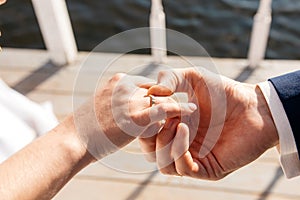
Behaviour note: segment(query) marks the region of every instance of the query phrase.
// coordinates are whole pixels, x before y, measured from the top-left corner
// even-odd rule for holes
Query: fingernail
[[[193,103],[188,103],[188,106],[191,111],[193,111],[197,110],[197,106]]]

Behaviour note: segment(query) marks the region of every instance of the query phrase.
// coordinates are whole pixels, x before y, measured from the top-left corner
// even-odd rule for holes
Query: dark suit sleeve
[[[297,147],[300,158],[300,70],[295,72],[287,74],[277,77],[269,79],[269,81],[273,84],[282,103],[289,121],[291,127],[293,132]]]

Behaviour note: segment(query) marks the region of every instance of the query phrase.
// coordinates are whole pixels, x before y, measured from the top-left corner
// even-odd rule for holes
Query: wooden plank
[[[80,179],[75,178],[53,199],[58,200],[62,200],[69,199],[76,200],[87,199],[91,200],[106,199],[145,200],[151,200],[155,199],[162,200],[167,199],[180,200],[184,199],[195,200],[203,199],[216,200],[224,199],[237,200],[252,200],[260,198],[260,194],[234,191],[219,190],[218,188],[197,187],[193,188],[193,187],[188,188],[180,186],[174,186],[163,184],[159,184],[157,185],[150,182],[149,184],[145,184],[126,182],[116,182],[107,180],[103,181]],[[296,199],[297,197],[286,196],[284,195],[271,194],[267,199],[278,200]]]
[[[207,199],[220,199],[218,194],[221,193],[230,199],[242,198],[259,199],[260,194],[261,195],[267,194],[268,199],[296,199],[300,198],[300,192],[296,188],[299,184],[300,178],[293,179],[293,182],[287,180],[282,176],[276,177],[278,165],[271,163],[261,163],[257,161],[249,165],[234,173],[222,180],[216,182],[206,181],[191,178],[166,176],[159,174],[153,176],[146,187],[147,192],[150,188],[154,187],[153,194],[147,193],[138,198],[146,199],[151,196],[153,198],[158,199],[175,198],[179,197],[172,192],[169,195],[173,194],[175,196],[160,196],[161,193],[166,193],[172,188],[175,190],[181,189],[182,190],[179,196],[188,194],[194,190],[199,192],[202,198]],[[94,199],[92,195],[96,195],[100,192],[106,197],[110,197],[108,193],[112,190],[101,189],[111,186],[113,189],[113,185],[118,185],[120,191],[127,190],[129,189],[123,184],[131,184],[138,188],[140,183],[145,182],[151,176],[149,173],[139,174],[133,174],[123,173],[107,167],[100,163],[95,163],[85,169],[78,175],[63,190],[58,197],[58,199],[70,199],[74,193],[78,195],[85,194],[87,199]],[[121,193],[114,194],[114,199],[124,199],[127,195]],[[90,194],[86,194],[83,190],[88,190]],[[120,160],[127,158],[120,158]]]
[[[177,187],[171,187],[159,185],[149,185],[145,187],[142,185],[141,187],[138,183],[134,184],[132,183],[120,182],[116,183],[108,181],[104,182],[93,181],[89,180],[74,180],[68,185],[66,189],[60,192],[54,199],[58,200],[69,199],[75,200],[86,199],[92,200],[101,199],[112,199],[116,200],[121,199],[137,199],[135,200],[144,199],[142,200],[151,199],[175,199],[173,200],[182,199],[208,199],[212,200],[219,199],[241,199],[245,200],[249,199],[255,199],[255,195],[246,195],[232,194],[224,192],[202,190],[198,188],[196,189],[189,189]],[[82,185],[86,185],[83,189]]]
[[[103,70],[99,63],[102,57],[109,57],[113,58],[116,54],[104,54],[98,53],[91,56],[88,62],[84,67],[85,69],[81,71],[82,64],[84,61],[85,53],[82,53],[80,61],[76,64],[65,67],[60,70],[54,75],[37,87],[39,90],[50,91],[59,91],[68,93],[72,93],[77,74],[80,70],[80,81],[78,85],[78,92],[89,92],[95,87],[95,83],[100,78],[106,80],[118,72],[133,72],[133,70],[137,73],[146,74],[152,78],[159,70],[159,68],[151,68],[151,66],[147,68],[147,64],[150,59],[150,56],[138,55],[127,55],[114,62],[109,70],[105,72],[104,77],[102,77],[101,71]],[[265,61],[260,68],[256,69],[246,82],[255,83],[266,80],[270,77],[299,69],[300,61]],[[223,75],[233,78],[237,77],[241,72],[245,66],[246,61],[242,59],[222,59],[214,58],[213,62],[214,62],[218,69],[217,70]],[[0,69],[2,77],[10,84],[16,83],[18,79],[24,78],[27,73],[37,68],[24,68],[4,67]],[[168,62],[168,65],[174,67],[183,67],[189,65],[183,60],[175,57],[171,57]],[[200,66],[208,62],[207,59],[190,57],[189,59],[195,64]]]
[[[139,66],[144,66],[151,63],[151,55],[135,55],[131,54],[122,56],[118,59],[117,58],[121,55],[110,53],[99,53],[79,52],[75,63],[67,66],[67,68],[77,71],[83,66],[88,69],[83,71],[93,73],[106,66],[101,65],[103,59],[114,59],[113,66],[110,70],[115,73],[125,71],[130,71]],[[4,48],[0,55],[1,64],[0,69],[17,69],[32,70],[37,68],[49,61],[49,53],[44,50],[20,49]],[[169,56],[168,61],[166,65],[172,67],[191,67],[190,62],[198,66],[214,65],[220,73],[229,77],[233,78],[247,66],[247,59],[219,58],[186,57]],[[256,71],[259,72],[263,70],[265,74],[264,76],[281,74],[291,70],[298,70],[300,65],[300,60],[265,60],[261,63],[261,67],[257,68]]]
[[[193,196],[202,197],[205,199],[259,199],[259,195],[268,187],[274,178],[278,168],[278,161],[276,149],[272,149],[256,161],[229,176],[223,180],[216,182],[203,181],[194,179],[173,177],[160,175],[155,175],[151,181],[150,185],[146,187],[136,199],[147,199],[151,198],[164,199],[168,198],[177,199],[185,199],[189,198],[193,199]],[[99,164],[95,164],[85,169],[58,195],[56,199],[125,199],[129,196],[140,186],[139,184],[147,179],[150,174],[142,174],[138,175],[122,173],[116,171]],[[29,98],[37,102],[42,102],[48,100],[53,101],[55,114],[61,119],[72,111],[72,95],[73,85],[78,71],[87,54],[84,52],[79,54],[78,62],[62,69],[41,84],[34,90],[28,94]],[[19,51],[9,50],[10,59],[4,60],[4,66],[1,59],[0,76],[7,82],[12,85],[29,75],[34,70],[38,69],[44,61],[47,61],[48,55],[43,51]],[[289,61],[283,60],[279,61],[271,60],[262,61],[262,66],[254,71],[246,82],[254,83],[266,80],[269,76],[274,76],[299,69],[300,61]],[[110,58],[114,58],[117,54],[108,54],[98,53],[92,55],[90,60],[86,66],[87,70],[82,71],[82,85],[80,85],[78,99],[82,102],[89,96],[90,82],[98,78],[99,64],[102,57]],[[136,72],[158,73],[156,67],[151,71],[144,70],[146,65],[151,61],[151,57],[146,55],[126,55],[115,61],[111,70],[105,77],[106,79],[119,71],[131,71],[137,66],[141,66]],[[297,189],[300,183],[300,177],[289,181],[280,175],[271,189],[269,199],[300,199],[300,193]],[[244,69],[246,63],[246,59],[228,59],[214,58],[213,61],[218,68],[220,73],[233,78],[239,75]],[[189,65],[182,59],[175,57],[171,57],[168,61],[170,66],[180,67]],[[198,65],[202,65],[209,62],[209,58],[204,58],[190,57],[191,60]],[[124,149],[127,151],[139,151],[138,142],[134,142]],[[126,160],[126,157],[120,157],[119,161]],[[20,59],[12,59],[20,55]],[[28,59],[28,57],[33,58],[37,59]],[[115,190],[120,192],[111,192]],[[0,60],[2,56],[0,53]],[[13,61],[17,62],[15,65]]]
[[[299,197],[296,199],[300,199],[300,190],[299,192],[300,178],[298,177],[291,179],[288,180],[284,178],[275,185],[273,189],[274,193],[280,193],[292,196],[297,196]]]
[[[251,193],[262,193],[268,186],[272,180],[273,180],[279,166],[277,162],[273,163],[268,163],[256,161],[251,164],[235,172],[224,179],[216,182],[206,181],[199,180],[182,177],[178,177],[166,176],[159,174],[153,178],[152,183],[163,185],[171,185],[183,187],[198,187],[219,188],[219,190],[236,190],[242,192],[247,191]],[[78,176],[88,179],[96,179],[100,181],[107,180],[111,180],[125,182],[139,182],[143,180],[147,177],[146,174],[136,174],[124,173],[117,171],[112,168],[107,167],[100,162],[90,166],[82,171]],[[280,176],[277,183],[281,182],[283,184],[289,181],[282,176]],[[126,156],[123,156],[118,159],[120,163],[121,162],[126,163]],[[285,194],[285,190],[277,188],[276,193],[281,194]],[[300,197],[300,193],[297,189],[292,194]],[[294,182],[300,182],[300,178],[296,178],[299,180]]]
[[[12,86],[14,85],[24,78],[31,74],[30,71],[14,71],[0,70],[0,76],[1,78],[7,85]]]
[[[37,68],[41,66],[47,62],[50,58],[49,52],[44,50],[23,49],[9,48],[3,48],[2,52],[0,54],[0,59],[1,61],[0,65],[0,69],[4,69],[6,68],[18,70],[21,69],[28,70],[32,70]]]

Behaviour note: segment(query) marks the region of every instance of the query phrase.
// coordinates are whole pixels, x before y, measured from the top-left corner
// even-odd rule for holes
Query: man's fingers
[[[162,85],[153,85],[153,86],[149,88],[148,93],[148,95],[163,96],[169,96],[173,94],[173,91],[167,87]]]
[[[176,132],[177,126],[180,121],[177,117],[172,119],[167,119],[166,123],[162,129],[158,134],[156,140],[156,157],[158,169],[159,169],[161,173],[171,175],[179,175],[176,171],[176,170],[173,158],[171,155],[171,152],[172,142],[174,138]]]
[[[133,80],[133,81],[135,84],[137,86],[141,88],[148,89],[156,84],[155,80],[145,77],[137,76],[132,76]]]
[[[189,147],[189,129],[187,125],[183,123],[179,123],[177,127],[176,135],[175,135],[172,147],[172,155],[174,159],[175,160],[179,159],[184,153],[188,151]]]
[[[153,82],[146,82],[148,83],[143,83],[139,85],[137,85],[141,88],[148,89],[155,85],[157,83]]]
[[[189,130],[188,126],[182,123],[180,123],[177,128],[176,136],[175,136],[172,147],[171,153],[174,159],[175,163],[175,167],[178,174],[188,176],[192,176],[194,173],[198,171],[198,165],[195,161],[194,163],[192,156],[188,150],[189,148]]]
[[[176,89],[180,83],[181,77],[180,75],[175,72],[177,71],[170,70],[166,70],[164,71],[160,71],[158,75],[158,80],[157,85],[152,86],[148,91],[148,94],[150,94],[158,96],[168,96],[172,94],[176,91]]]

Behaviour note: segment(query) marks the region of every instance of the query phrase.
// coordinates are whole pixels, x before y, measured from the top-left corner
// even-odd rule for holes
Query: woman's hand
[[[95,158],[100,159],[107,155],[116,151],[129,143],[138,136],[146,137],[150,137],[157,133],[161,127],[161,120],[168,118],[178,117],[182,115],[190,114],[196,109],[195,105],[186,103],[180,104],[176,103],[171,97],[158,97],[154,106],[150,107],[150,98],[146,96],[149,88],[154,84],[153,80],[137,76],[131,76],[123,74],[117,74],[103,87],[98,90],[93,99],[92,99],[77,110],[74,114],[75,123],[80,139],[88,150]]]

